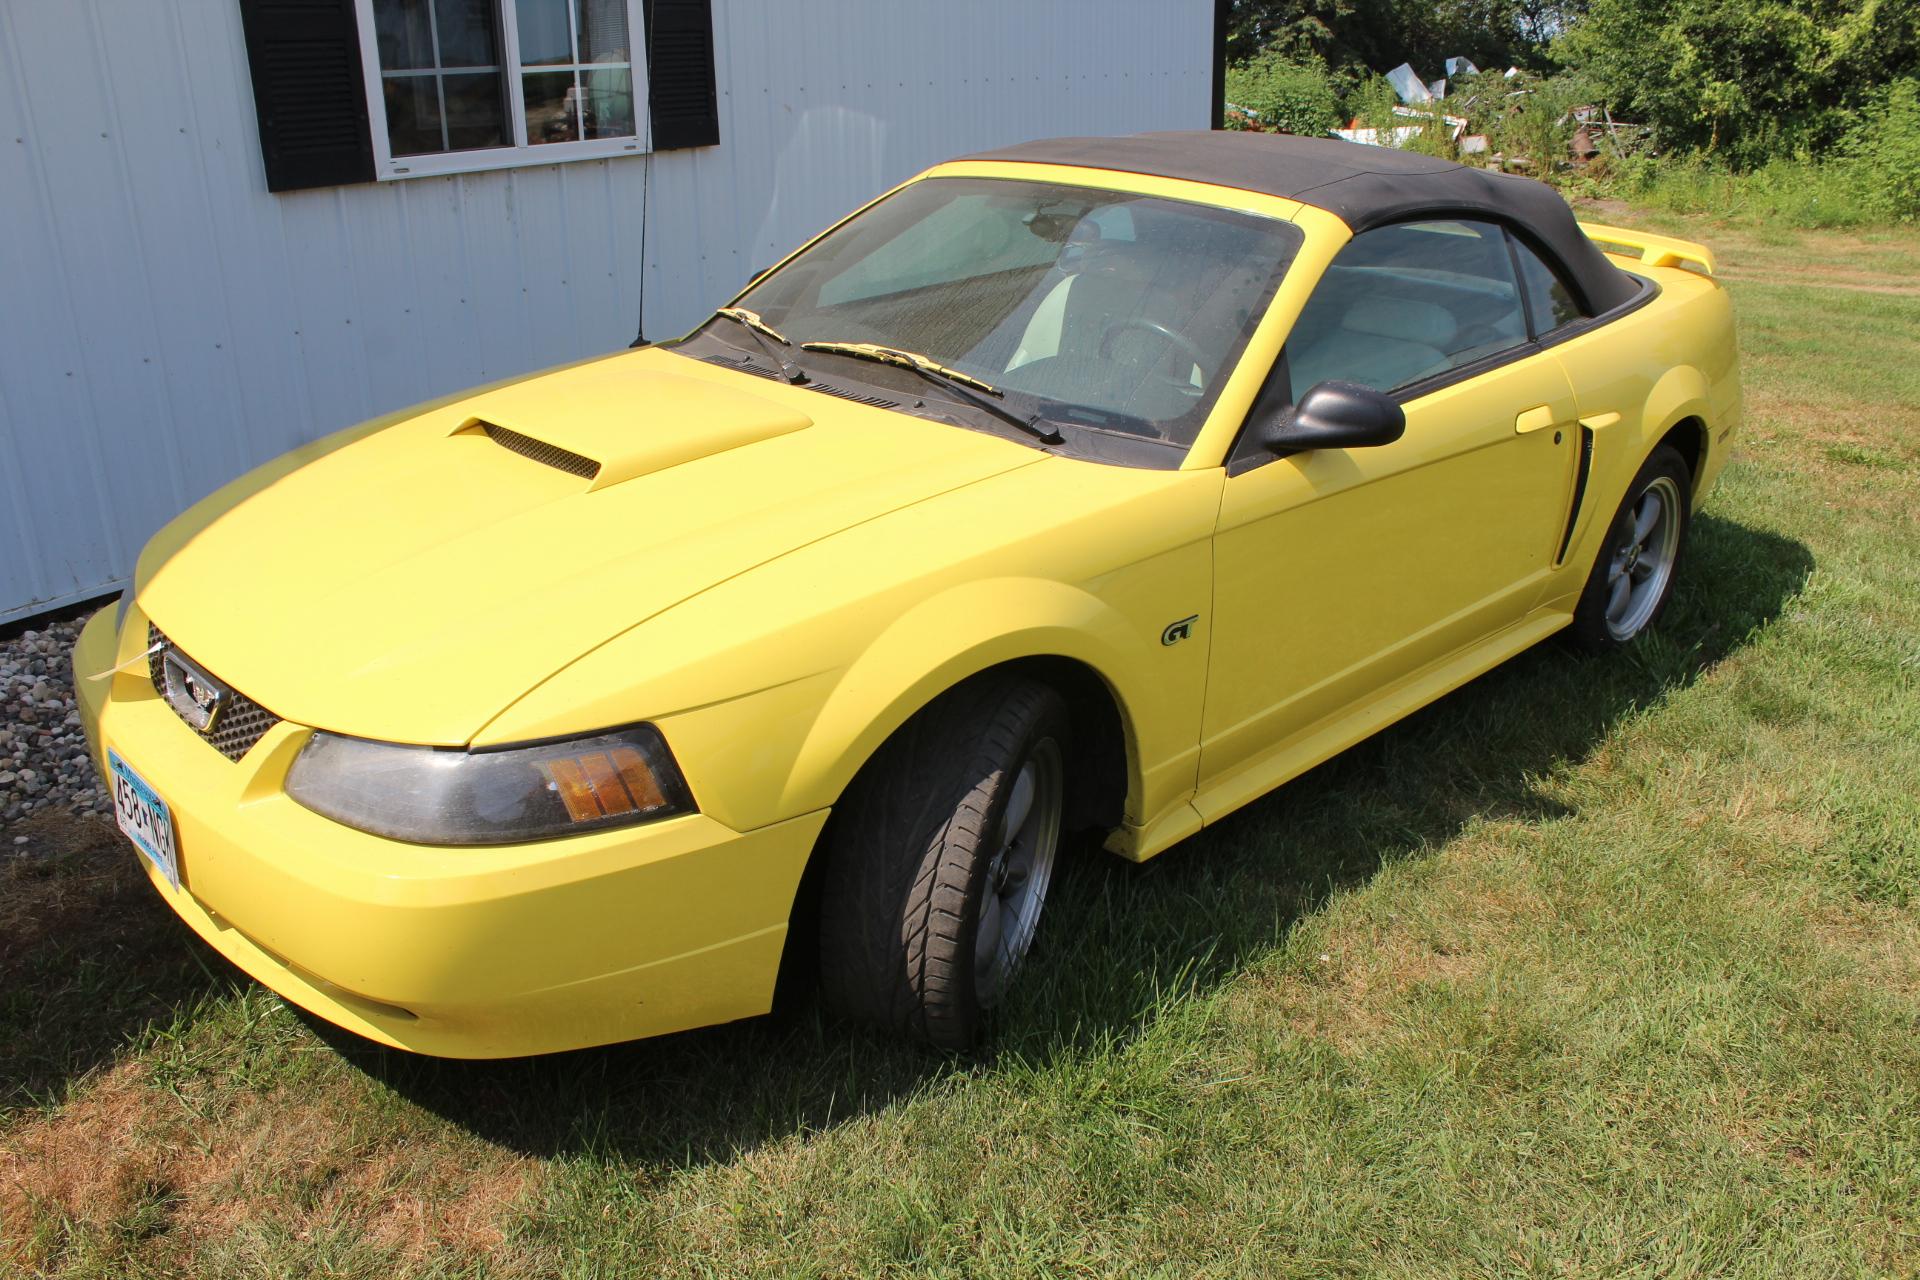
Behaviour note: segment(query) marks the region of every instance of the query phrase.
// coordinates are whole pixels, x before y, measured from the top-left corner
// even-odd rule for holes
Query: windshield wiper
[[[808,375],[796,364],[782,355],[767,339],[770,338],[785,346],[792,347],[791,341],[770,325],[756,312],[749,309],[730,306],[719,308],[714,314],[731,320],[746,328],[763,351],[777,366],[781,377],[790,384],[798,385],[808,382]]]
[[[799,344],[802,350],[842,355],[901,367],[960,392],[965,399],[1046,444],[1060,444],[1063,438],[1056,428],[1044,424],[1039,416],[1024,417],[994,401],[1005,396],[1004,390],[973,376],[941,364],[922,354],[872,343],[823,341],[809,341]]]

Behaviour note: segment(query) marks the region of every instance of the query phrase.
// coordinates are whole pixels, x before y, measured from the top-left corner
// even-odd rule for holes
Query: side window
[[[1516,238],[1513,245],[1536,334],[1545,335],[1572,321],[1584,316],[1570,289],[1538,255]]]
[[[1336,256],[1304,308],[1287,345],[1295,396],[1322,380],[1340,379],[1387,391],[1527,342],[1526,320],[1504,231],[1494,224],[1460,219],[1396,224],[1359,234]]]

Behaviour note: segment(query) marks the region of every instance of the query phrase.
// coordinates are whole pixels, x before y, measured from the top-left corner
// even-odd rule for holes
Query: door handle
[[[1540,405],[1520,413],[1515,420],[1515,434],[1525,434],[1540,430],[1554,425],[1555,419],[1551,406]]]

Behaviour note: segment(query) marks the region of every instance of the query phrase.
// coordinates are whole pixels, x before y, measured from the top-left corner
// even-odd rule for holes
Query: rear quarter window
[[[1569,287],[1552,268],[1525,244],[1515,239],[1514,250],[1536,334],[1543,336],[1585,315]]]

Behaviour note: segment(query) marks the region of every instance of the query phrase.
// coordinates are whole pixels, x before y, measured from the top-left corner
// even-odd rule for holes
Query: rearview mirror
[[[1388,395],[1356,383],[1328,379],[1311,387],[1293,408],[1276,417],[1263,435],[1263,443],[1274,452],[1289,453],[1309,450],[1379,446],[1397,441],[1405,431],[1405,410]]]

